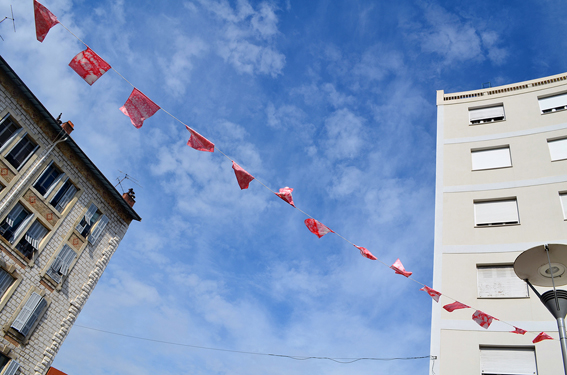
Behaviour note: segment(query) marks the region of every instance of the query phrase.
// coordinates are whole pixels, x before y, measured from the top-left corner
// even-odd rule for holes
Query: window
[[[503,120],[505,119],[504,112],[504,108],[502,104],[494,106],[474,109],[469,109],[469,118],[471,124],[478,124],[497,121]]]
[[[75,258],[77,253],[67,245],[65,245],[61,250],[49,268],[45,273],[54,281],[58,284],[61,283],[63,277],[67,275],[71,264]]]
[[[480,350],[481,374],[486,375],[501,375],[505,374],[524,375],[537,375],[535,351],[533,348],[487,348],[481,347]]]
[[[89,208],[75,229],[84,237],[88,237],[90,233],[91,235],[91,230],[96,223],[99,222],[89,239],[89,243],[94,243],[102,231],[109,221],[107,217],[100,212],[95,204],[91,204]]]
[[[519,224],[519,216],[516,198],[511,199],[488,201],[480,201],[474,202],[475,226],[481,226],[505,225],[514,224]]]
[[[22,130],[22,128],[15,124],[10,117],[8,113],[0,122],[0,148],[7,144],[10,140]]]
[[[567,93],[561,94],[543,98],[539,98],[538,100],[541,112],[544,113],[549,113],[567,109]]]
[[[5,270],[1,268],[0,269],[0,297],[2,297],[6,292],[11,285],[13,283],[14,279],[10,273]]]
[[[14,375],[20,366],[18,362],[10,358],[2,353],[0,353],[0,372],[4,375]]]
[[[18,332],[25,338],[30,334],[35,325],[35,324],[47,306],[47,302],[45,299],[35,292],[32,293],[21,310],[16,318],[12,323],[11,327]]]
[[[77,191],[77,188],[67,179],[66,181],[53,198],[50,203],[58,212],[62,213]]]
[[[38,179],[33,185],[36,190],[44,197],[48,195],[57,184],[63,177],[64,173],[62,172],[51,162]]]
[[[567,192],[559,193],[561,205],[563,210],[564,218],[566,221],[567,219]]]
[[[0,225],[0,235],[10,242],[12,244],[25,228],[33,216],[29,211],[25,209],[21,203],[17,203],[4,220]]]
[[[510,167],[512,166],[509,146],[496,148],[480,150],[471,150],[472,166],[472,170],[482,170],[489,169]]]
[[[48,232],[48,229],[43,226],[39,221],[35,221],[25,235],[19,242],[16,246],[17,250],[28,259],[32,259],[34,252],[39,251],[39,245]]]
[[[477,266],[478,297],[483,298],[516,298],[529,297],[528,293],[527,284],[516,276],[512,265],[507,266]]]
[[[552,161],[562,160],[567,159],[567,138],[551,140],[547,141],[551,158]]]
[[[12,166],[18,170],[25,164],[39,146],[27,135],[18,142],[6,156],[6,159]]]

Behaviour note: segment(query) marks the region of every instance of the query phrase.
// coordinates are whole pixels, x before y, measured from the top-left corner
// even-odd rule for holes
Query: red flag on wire
[[[408,277],[412,275],[412,272],[406,271],[404,267],[399,258],[396,261],[390,268],[394,270],[396,274],[400,274],[406,277]]]
[[[188,141],[187,145],[197,150],[201,151],[210,152],[214,152],[214,144],[198,133],[186,125],[187,130],[191,133],[191,137]]]
[[[553,340],[553,338],[545,333],[543,332],[542,332],[532,341],[534,344],[545,340]]]
[[[323,224],[314,219],[310,218],[309,218],[304,221],[304,222],[307,227],[312,233],[316,235],[320,238],[324,236],[326,234],[333,231],[329,228]]]
[[[442,294],[439,292],[435,290],[428,287],[429,286],[425,286],[419,290],[424,291],[426,291],[432,298],[434,300],[439,303],[439,299]]]
[[[456,302],[443,306],[444,309],[449,312],[453,312],[455,310],[459,309],[463,309],[470,308],[470,306],[464,304],[457,301]]]
[[[494,319],[498,320],[497,319],[479,310],[476,310],[474,314],[473,312],[472,319],[476,322],[483,328],[488,329]]]
[[[278,193],[275,193],[276,195],[294,207],[295,207],[293,200],[292,195],[293,188],[286,187],[284,188],[280,188]]]
[[[138,129],[142,127],[144,121],[156,113],[160,108],[160,107],[151,100],[140,91],[138,89],[134,88],[128,99],[124,105],[120,109],[125,115],[129,117],[133,125]]]
[[[36,31],[36,36],[38,41],[43,42],[47,34],[52,27],[59,23],[55,15],[44,6],[35,0],[34,1],[34,11]]]
[[[366,248],[355,245],[354,246],[359,249],[362,256],[372,260],[377,260],[377,258],[368,250]]]
[[[69,64],[70,67],[90,85],[91,85],[99,78],[111,68],[111,66],[93,51],[88,46],[86,50],[81,52],[74,57]]]
[[[247,172],[247,171],[242,168],[236,163],[233,161],[232,167],[234,171],[239,185],[242,190],[244,189],[248,189],[249,185],[249,184],[253,179],[254,181],[254,177]]]
[[[514,326],[515,330],[514,331],[510,331],[510,333],[512,333],[524,335],[527,331],[520,328]]]

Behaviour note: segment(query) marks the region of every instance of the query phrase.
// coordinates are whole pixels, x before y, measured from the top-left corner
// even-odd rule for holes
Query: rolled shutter
[[[500,118],[504,117],[504,108],[501,104],[500,106],[491,107],[487,108],[471,109],[469,111],[469,117],[471,122],[476,121],[488,120]]]
[[[549,140],[548,139],[548,144],[551,160],[554,161],[567,159],[567,138],[563,138],[565,139]]]
[[[553,109],[560,108],[567,106],[567,93],[563,94],[562,94],[544,98],[539,99],[539,105],[542,112],[548,111],[548,112]]]
[[[102,215],[97,225],[92,233],[89,238],[89,243],[94,244],[108,223],[109,221],[108,217],[106,215]]]
[[[510,151],[509,147],[503,147],[501,148],[485,150],[471,151],[472,165],[472,170],[482,170],[487,169],[508,167],[512,166],[511,160]]]
[[[486,374],[513,375],[537,375],[537,370],[534,349],[526,348],[481,348],[480,352],[481,366],[481,373]]]
[[[475,220],[475,224],[478,225],[503,224],[508,224],[519,223],[519,217],[516,199],[512,200],[491,201],[483,202],[474,202]]]
[[[6,367],[6,368],[3,373],[3,375],[14,375],[18,369],[19,369],[20,365],[16,360],[12,359],[8,364]]]
[[[512,266],[483,266],[477,268],[478,286],[478,297],[491,298],[511,298],[528,297],[528,293],[527,284],[516,276]]]
[[[42,299],[40,295],[34,292],[33,292],[16,318],[12,324],[11,327],[15,329],[20,332],[26,324],[34,311],[36,307]]]

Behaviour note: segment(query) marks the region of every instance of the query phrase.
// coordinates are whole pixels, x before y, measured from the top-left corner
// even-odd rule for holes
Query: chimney
[[[70,121],[64,122],[61,126],[69,136],[74,129],[74,124]]]
[[[122,195],[123,197],[130,207],[133,207],[135,203],[135,194],[132,188],[130,188],[127,192]]]

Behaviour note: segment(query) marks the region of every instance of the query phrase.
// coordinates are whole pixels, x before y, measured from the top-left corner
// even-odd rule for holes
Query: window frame
[[[487,148],[475,148],[471,149],[471,171],[478,171],[495,169],[510,168],[513,166],[512,161],[511,150],[510,145],[501,145]],[[479,155],[481,153],[488,153],[493,152],[499,151],[503,150],[508,150],[507,159],[507,165],[497,165],[493,166],[479,167],[478,164],[487,163],[484,161],[480,160],[479,161],[477,157],[477,167],[475,168],[475,155]]]
[[[4,143],[0,145],[0,153],[5,151],[5,150],[12,142],[23,130],[22,126],[19,125],[17,121],[15,121],[14,117],[8,112],[0,121],[0,126],[6,122],[8,121],[17,128],[14,132],[7,137]],[[0,138],[3,132],[0,128]]]
[[[477,264],[477,299],[521,299],[530,298],[528,286],[525,282],[519,279],[514,272],[512,263],[505,264]],[[489,283],[489,278],[482,276],[488,273],[490,269],[493,276],[496,272],[496,277],[491,277],[491,279],[497,279],[507,287],[499,296],[494,290],[491,294],[488,290],[490,288],[495,289],[496,280],[492,283]],[[498,269],[503,270],[506,274],[502,277],[498,277]]]
[[[567,220],[567,191],[560,191],[559,194],[560,202],[562,209],[564,220]]]
[[[57,286],[62,284],[70,273],[80,254],[80,252],[75,251],[72,247],[65,243],[52,259],[45,271],[45,275]]]
[[[536,98],[538,99],[538,103],[540,110],[541,115],[548,114],[564,111],[567,110],[567,92],[563,92],[561,93],[555,93],[550,95],[546,95]],[[548,100],[552,98],[558,98],[560,97],[564,97],[564,102],[566,103],[562,105],[557,107],[549,107],[545,109],[542,109],[542,101],[544,101]]]
[[[13,168],[18,172],[24,166],[35,153],[40,146],[26,131],[21,137],[10,149],[4,156],[4,158],[9,164]],[[16,167],[11,160],[16,160],[15,157],[9,157],[10,155],[25,139],[32,145],[36,145],[31,150],[22,160]],[[23,150],[18,150],[18,154]]]
[[[49,204],[61,215],[66,210],[69,205],[77,195],[80,190],[68,177],[65,180],[49,200]],[[61,207],[61,211],[59,211],[58,207],[63,199],[64,198],[68,199],[64,206]],[[60,192],[62,194],[60,198],[55,204],[53,202]],[[72,195],[68,196],[67,195],[71,188],[75,189]],[[68,188],[63,193],[62,191],[68,183],[69,184]]]
[[[547,144],[550,157],[552,163],[553,162],[567,160],[567,136],[558,137],[547,139]],[[550,147],[550,144],[559,143],[559,142],[564,143],[564,147]],[[554,159],[554,155],[556,156]]]
[[[22,208],[21,212],[24,211],[28,213],[25,217],[12,232],[11,238],[6,238],[4,235],[7,230],[7,228],[0,236],[9,243],[11,247],[18,242],[23,233],[29,229],[29,226],[35,216],[34,212],[27,207],[22,202],[18,201],[11,209],[8,213],[3,219],[0,223],[0,227],[7,223],[8,218],[11,213],[15,210],[19,204]],[[9,226],[12,227],[12,225]]]
[[[479,125],[498,122],[506,120],[504,105],[503,103],[496,103],[488,105],[479,107],[468,107],[469,121],[469,125]],[[499,108],[502,107],[502,116],[488,116],[473,120],[472,116],[475,112],[477,113],[483,110],[489,110],[495,108]]]
[[[44,198],[48,197],[51,193],[57,186],[62,179],[66,176],[65,172],[60,169],[52,160],[44,169],[31,186]],[[46,188],[43,184],[46,181],[42,181],[41,188],[41,190],[37,186],[49,171],[51,169],[55,170],[60,172],[59,173]],[[42,190],[45,190],[42,194]]]
[[[537,358],[535,348],[534,346],[479,346],[479,354],[480,370],[483,375],[511,374],[524,375],[537,375],[539,372],[537,366]],[[507,360],[500,359],[500,362],[504,362],[504,366],[506,367],[506,361],[510,364],[513,364],[512,368],[502,368],[499,366],[495,366],[496,356],[492,354],[492,358],[487,358],[490,351],[499,352],[500,356],[505,352],[509,352]],[[530,352],[524,358],[519,358],[518,352]],[[529,361],[529,366],[535,370],[535,372],[528,372],[525,368]],[[492,359],[494,363],[488,364],[487,359]],[[531,359],[533,352],[533,366]],[[494,371],[490,371],[490,367],[494,368]],[[512,354],[516,351],[516,355]],[[486,368],[488,371],[484,372]]]
[[[521,225],[519,207],[517,197],[503,197],[505,198],[485,199],[473,200],[474,222],[475,229],[476,228],[492,227],[503,226]],[[517,220],[513,221],[500,221],[484,222],[486,220],[482,220],[483,222],[479,222],[479,212],[477,208],[483,205],[492,203],[497,204],[503,202],[514,202],[516,210],[516,216]],[[491,215],[484,212],[485,213],[480,212],[480,215],[487,216]],[[505,214],[511,214],[509,212]]]
[[[33,287],[28,292],[13,315],[6,325],[7,327],[6,332],[13,338],[24,345],[27,344],[37,327],[43,316],[49,307],[51,300],[45,296],[45,291]],[[32,297],[38,301],[29,303]],[[14,327],[14,324],[21,325],[21,328]],[[21,314],[28,314],[28,317],[22,317]],[[21,330],[25,330],[28,326],[26,333],[22,333]],[[30,308],[33,304],[34,308]],[[29,310],[24,312],[24,309]],[[34,320],[30,322],[33,317]],[[18,318],[21,320],[17,322]]]

